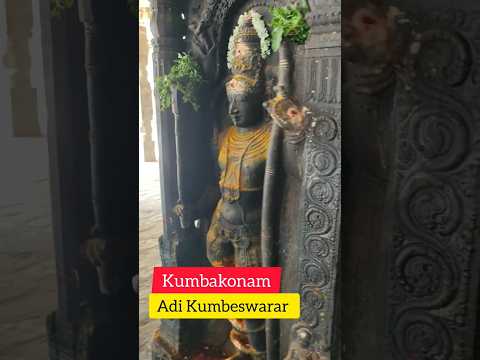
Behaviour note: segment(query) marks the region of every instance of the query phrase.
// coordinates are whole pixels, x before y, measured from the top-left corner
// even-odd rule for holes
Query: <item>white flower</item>
[[[261,56],[265,59],[270,53],[270,43],[269,34],[264,21],[262,19],[260,14],[254,11],[251,12],[252,19],[252,23],[260,39],[261,43]]]

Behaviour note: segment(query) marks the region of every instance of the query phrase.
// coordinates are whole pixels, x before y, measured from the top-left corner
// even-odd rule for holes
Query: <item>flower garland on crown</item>
[[[264,21],[263,20],[261,15],[255,11],[251,10],[249,13],[244,14],[239,17],[238,24],[235,28],[232,35],[229,40],[227,58],[227,65],[228,69],[232,69],[232,65],[234,60],[234,53],[235,43],[239,33],[240,28],[245,24],[248,17],[251,17],[253,26],[259,38],[260,38],[261,56],[264,59],[270,55],[271,51],[271,45],[270,36]]]

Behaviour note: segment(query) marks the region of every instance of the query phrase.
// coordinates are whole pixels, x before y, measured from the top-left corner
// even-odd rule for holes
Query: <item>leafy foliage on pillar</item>
[[[196,98],[196,92],[199,86],[203,81],[199,64],[188,54],[184,53],[179,53],[177,58],[171,68],[169,73],[158,78],[156,82],[156,86],[159,93],[161,110],[167,110],[171,105],[172,100],[171,95],[171,88],[175,86],[181,94],[184,102],[191,104],[195,111],[199,110],[199,105]]]
[[[282,40],[290,41],[296,44],[304,44],[308,38],[310,31],[310,27],[305,18],[306,13],[310,10],[306,1],[302,1],[297,5],[291,5],[283,7],[272,7],[271,10],[272,19],[270,24],[272,40],[272,49],[275,53],[280,47]]]

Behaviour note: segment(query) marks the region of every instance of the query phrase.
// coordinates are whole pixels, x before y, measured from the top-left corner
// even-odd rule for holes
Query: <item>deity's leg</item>
[[[225,222],[216,212],[213,217],[207,237],[207,255],[210,262],[214,267],[232,266],[243,267],[257,267],[261,266],[260,234],[259,230],[259,226],[241,225],[232,225]],[[235,319],[229,320],[232,325],[232,329],[230,333],[230,339],[235,347],[238,349],[238,353],[229,358],[229,360],[241,360],[245,359],[254,360],[263,360],[265,356],[266,345],[265,340],[265,321],[260,319],[240,320]]]
[[[261,267],[261,257],[260,234],[256,225],[243,225],[240,236],[233,241],[235,253],[235,266],[254,267]],[[261,319],[248,319],[243,321],[244,325],[242,329],[248,340],[248,347],[239,350],[247,350],[251,359],[260,360],[265,358],[266,347],[265,326],[265,320]],[[234,345],[238,347],[234,341]]]
[[[219,221],[219,216],[218,211],[215,211],[211,223],[209,230],[207,234],[207,257],[213,267],[231,267],[235,266],[234,249],[231,243],[223,230]]]

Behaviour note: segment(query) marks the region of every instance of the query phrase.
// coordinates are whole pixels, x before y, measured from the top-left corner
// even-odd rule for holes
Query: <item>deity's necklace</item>
[[[241,171],[244,161],[252,162],[260,159],[265,155],[268,148],[269,136],[269,127],[264,125],[253,131],[240,132],[234,127],[228,130],[225,141],[225,174],[222,180],[222,185],[230,185],[225,187],[231,192],[225,196],[227,200],[232,201],[238,200],[240,196],[241,182]],[[249,189],[251,191],[260,190],[261,187]],[[231,160],[236,160],[232,165]],[[229,169],[231,164],[234,169]]]

